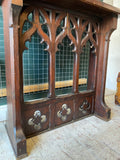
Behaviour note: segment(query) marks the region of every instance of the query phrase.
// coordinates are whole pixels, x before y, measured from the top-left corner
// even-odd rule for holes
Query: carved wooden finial
[[[120,72],[118,73],[117,82],[117,91],[115,97],[115,104],[120,105]]]

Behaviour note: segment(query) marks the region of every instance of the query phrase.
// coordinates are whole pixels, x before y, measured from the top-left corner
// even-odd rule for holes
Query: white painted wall
[[[114,0],[104,0],[102,1],[108,4],[112,5]]]
[[[110,40],[111,40],[110,42],[109,53],[108,60],[107,75],[106,84],[106,88],[114,90],[116,90],[117,84],[116,80],[117,78],[118,72],[120,72],[120,16],[119,14],[118,21],[117,30],[112,33]],[[104,0],[105,3],[106,1],[106,3],[114,5],[115,7],[119,7],[120,9],[120,0]]]

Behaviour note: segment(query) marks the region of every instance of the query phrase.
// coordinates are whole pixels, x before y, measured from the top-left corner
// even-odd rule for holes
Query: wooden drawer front
[[[25,135],[28,136],[37,132],[40,132],[44,130],[49,128],[49,105],[43,106],[40,105],[32,109],[24,111],[24,119],[25,125],[24,123],[25,129]]]
[[[76,119],[90,114],[92,113],[93,105],[94,101],[94,97],[90,96],[92,97],[89,97],[77,98],[75,106],[75,117]]]
[[[74,106],[73,108],[74,103],[73,105],[73,100],[64,100],[64,101],[56,103],[55,106],[55,126],[57,126],[63,124],[72,120],[73,119],[73,115],[74,109],[73,110]]]

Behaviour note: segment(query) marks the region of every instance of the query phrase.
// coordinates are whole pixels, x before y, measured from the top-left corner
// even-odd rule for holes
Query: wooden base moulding
[[[26,143],[26,138],[57,127],[80,118],[95,114],[97,116],[105,120],[109,120],[111,111],[109,107],[105,104],[104,97],[106,74],[109,44],[110,36],[117,26],[117,17],[120,12],[120,10],[97,0],[63,0],[59,1],[55,0],[4,0],[0,2],[3,10],[4,28],[5,54],[6,76],[7,94],[8,110],[6,126],[9,137],[17,158],[27,154]],[[46,43],[47,47],[44,49],[49,53],[48,74],[48,85],[43,83],[43,88],[47,88],[49,92],[48,97],[41,99],[28,102],[24,102],[23,93],[23,64],[22,60],[23,51],[28,49],[27,48],[24,43],[31,40],[32,35],[37,32],[37,33],[41,38],[41,43]],[[73,47],[74,60],[73,69],[73,81],[68,81],[65,85],[72,86],[73,90],[71,94],[56,96],[55,93],[55,88],[64,87],[64,82],[55,82],[55,69],[56,53],[58,50],[58,45],[61,44],[65,37],[68,37]],[[87,91],[79,92],[79,85],[80,83],[79,76],[80,56],[84,47],[86,46],[86,42],[90,44],[88,77],[87,82]],[[25,22],[29,22],[31,26],[27,31],[23,33],[23,27]],[[48,35],[43,29],[44,24],[48,30]],[[29,19],[29,14],[33,14],[33,20]],[[43,21],[42,23],[40,20],[40,16]],[[30,86],[37,89],[36,86]],[[56,31],[60,28],[61,28],[59,32]]]

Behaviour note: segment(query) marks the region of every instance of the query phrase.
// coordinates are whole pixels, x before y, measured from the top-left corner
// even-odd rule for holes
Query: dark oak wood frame
[[[34,0],[34,2],[31,0],[4,0],[0,2],[3,9],[5,50],[6,72],[7,93],[8,113],[6,126],[8,134],[17,157],[25,156],[27,154],[26,143],[26,137],[38,134],[42,131],[52,129],[67,122],[73,121],[82,117],[93,114],[105,120],[109,120],[111,111],[109,107],[105,104],[104,97],[107,63],[109,42],[111,33],[116,29],[117,23],[117,16],[120,10],[97,0],[62,0],[58,2],[57,0]],[[49,46],[48,51],[50,56],[49,63],[49,95],[47,99],[30,102],[24,102],[23,95],[23,77],[22,58],[22,54],[25,48],[25,41],[30,40],[30,38],[37,29],[38,34],[39,34]],[[57,50],[57,46],[67,34],[68,36],[75,47],[73,83],[73,94],[58,97],[55,96],[55,69],[55,54]],[[94,50],[91,49],[88,82],[88,91],[84,92],[78,92],[79,66],[79,59],[82,48],[89,39],[92,44],[91,48],[94,47]],[[27,18],[27,16],[33,9],[35,16],[32,29],[26,32],[26,34],[22,34],[22,29],[24,22]],[[44,15],[51,35],[51,38],[46,35],[42,30],[38,21],[38,10],[39,8]],[[55,38],[55,31],[63,17],[66,17],[67,21],[63,34]],[[69,30],[69,18],[73,22],[76,30],[77,41],[73,36]],[[89,29],[86,37],[82,40],[82,34],[87,24],[89,24]],[[51,11],[52,21],[48,16],[43,8],[49,8]],[[95,27],[97,40],[93,39],[92,34],[92,25]],[[56,21],[55,17],[55,12],[60,10],[60,15]],[[76,22],[74,15],[79,19],[79,23]],[[86,19],[86,21],[83,25],[81,19]],[[28,121],[32,118],[32,121]],[[39,120],[39,126],[37,125]]]

